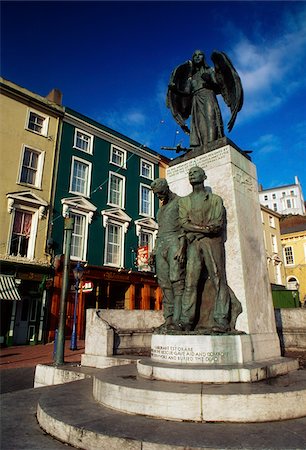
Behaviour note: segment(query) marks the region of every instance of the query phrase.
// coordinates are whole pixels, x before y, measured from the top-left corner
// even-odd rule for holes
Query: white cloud
[[[272,134],[265,134],[267,135],[262,135],[258,140],[252,143],[252,149],[253,147],[255,151],[256,149],[257,154],[264,154],[271,153],[277,151],[279,151],[280,145],[280,138]]]
[[[300,88],[305,86],[305,75],[302,69],[303,62],[306,57],[306,29],[301,19],[304,14],[301,14],[294,22],[291,16],[290,19],[287,15],[283,25],[283,33],[278,39],[270,40],[264,40],[262,35],[257,37],[257,42],[253,42],[249,38],[240,35],[240,39],[233,49],[232,53],[236,68],[241,78],[245,95],[245,105],[241,113],[241,118],[248,119],[257,115],[275,110],[279,106],[294,92]]]

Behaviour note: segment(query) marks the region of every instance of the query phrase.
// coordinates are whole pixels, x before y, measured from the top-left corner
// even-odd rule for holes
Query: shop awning
[[[5,275],[1,274],[0,277],[0,300],[21,300],[19,293],[15,284],[15,277],[13,276]]]

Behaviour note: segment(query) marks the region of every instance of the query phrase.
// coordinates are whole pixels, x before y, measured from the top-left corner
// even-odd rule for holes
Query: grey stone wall
[[[283,351],[294,350],[301,350],[306,351],[306,308],[283,308],[281,309],[275,309],[275,315],[277,330],[280,339],[281,347]]]

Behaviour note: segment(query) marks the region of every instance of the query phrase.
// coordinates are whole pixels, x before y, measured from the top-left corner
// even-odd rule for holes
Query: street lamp
[[[84,269],[81,265],[79,261],[76,266],[73,270],[74,277],[75,279],[75,300],[74,307],[73,324],[73,328],[71,337],[71,341],[70,350],[77,350],[77,336],[76,329],[77,313],[78,297],[80,281],[81,281],[83,275]]]

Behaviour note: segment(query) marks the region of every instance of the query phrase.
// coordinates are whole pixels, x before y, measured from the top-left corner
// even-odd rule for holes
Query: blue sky
[[[300,178],[306,198],[306,107],[306,3],[297,1],[224,2],[146,1],[79,2],[75,1],[31,2],[1,1],[1,76],[43,96],[55,87],[63,91],[63,104],[116,130],[161,153],[160,147],[181,143],[188,147],[188,137],[178,128],[165,104],[165,96],[171,71],[180,64],[190,58],[195,49],[202,49],[211,65],[210,55],[214,49],[226,52],[240,75],[244,89],[245,99],[233,130],[227,136],[244,150],[252,150],[252,160],[257,165],[258,180],[266,188],[293,183],[295,174]],[[220,95],[219,101],[226,124],[230,116]],[[175,152],[166,152],[167,157],[176,157]]]

